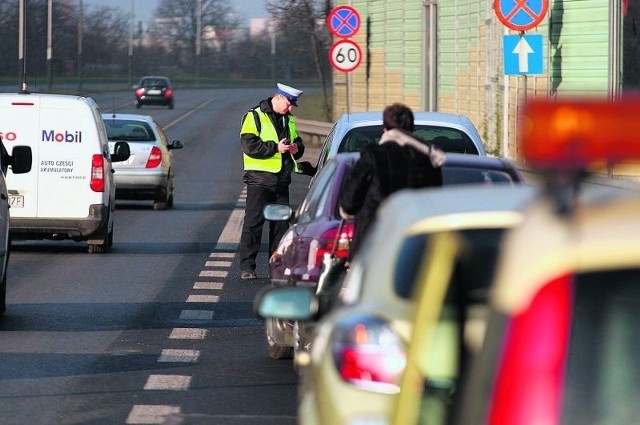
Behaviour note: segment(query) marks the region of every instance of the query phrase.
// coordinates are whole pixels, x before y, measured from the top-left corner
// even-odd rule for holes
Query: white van
[[[15,94],[1,93],[0,98],[0,132],[9,154],[16,145],[30,146],[33,154],[33,170],[24,174],[14,174],[9,170],[7,180],[11,210],[10,219],[12,239],[43,239],[87,241],[89,253],[109,251],[113,242],[113,228],[115,188],[111,161],[125,161],[129,156],[129,146],[124,142],[115,148],[114,154],[109,155],[109,144],[99,108],[93,99],[74,95],[42,94]]]

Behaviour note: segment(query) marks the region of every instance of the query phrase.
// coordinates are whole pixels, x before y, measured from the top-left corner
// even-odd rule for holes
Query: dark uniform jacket
[[[379,144],[366,146],[362,149],[360,158],[355,164],[343,184],[339,199],[340,208],[343,218],[355,216],[355,225],[353,241],[350,250],[350,258],[355,255],[375,218],[377,210],[384,199],[398,190],[408,188],[421,188],[442,185],[442,175],[440,166],[445,160],[444,154],[434,149],[426,142],[418,139],[410,133],[394,129],[385,132]]]
[[[244,183],[247,184],[272,188],[279,184],[288,185],[291,181],[291,172],[293,169],[293,161],[289,155],[283,155],[283,167],[279,173],[249,170],[244,172]],[[292,141],[289,132],[289,114],[284,115],[278,114],[272,109],[271,98],[260,101],[259,108],[269,116],[280,138],[287,137],[291,142],[298,144],[298,152],[293,156],[296,160],[301,158],[304,155],[305,147],[300,136]],[[270,158],[278,152],[278,144],[279,140],[275,140],[274,143],[264,143],[257,134],[245,133],[240,136],[241,145],[243,152],[252,158],[261,159]]]

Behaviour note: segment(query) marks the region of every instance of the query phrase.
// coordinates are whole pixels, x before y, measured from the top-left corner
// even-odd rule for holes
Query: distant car
[[[334,253],[337,258],[347,258],[353,233],[353,222],[349,220],[341,223],[338,207],[339,193],[344,179],[348,177],[349,170],[359,157],[360,153],[341,153],[328,160],[325,166],[315,177],[313,183],[295,214],[290,207],[272,204],[266,207],[265,217],[270,220],[292,220],[292,223],[269,260],[270,276],[273,284],[278,286],[292,285],[316,287],[322,270],[324,255]],[[497,185],[517,185],[525,182],[517,168],[508,160],[493,157],[450,153],[443,169],[443,182],[444,186],[475,183],[488,186]],[[267,318],[265,325],[266,350],[271,358],[297,357],[299,350],[305,350],[308,345],[306,338],[306,325],[302,328],[291,322]],[[282,208],[287,209],[286,213],[282,214]]]
[[[470,154],[475,155],[486,155],[484,145],[479,133],[469,118],[463,115],[439,112],[414,112],[415,128],[415,134],[425,139],[446,152]],[[365,145],[378,143],[383,133],[382,120],[382,111],[377,112],[355,112],[342,114],[333,125],[323,143],[316,167],[319,171],[327,161],[338,153],[351,152],[359,152]]]
[[[144,76],[135,87],[135,107],[139,108],[144,105],[158,105],[167,106],[171,109],[174,109],[174,91],[168,77],[160,76]]]
[[[539,188],[527,185],[497,185],[488,187],[472,184],[447,187],[401,191],[391,196],[380,208],[377,221],[362,250],[354,259],[342,285],[337,292],[339,303],[324,312],[319,298],[310,288],[288,286],[271,289],[262,294],[262,302],[258,301],[258,311],[263,315],[287,315],[286,319],[311,320],[320,317],[314,326],[309,351],[298,355],[298,367],[301,372],[298,417],[300,424],[385,423],[373,421],[378,417],[388,417],[400,384],[399,380],[405,367],[406,347],[411,331],[413,285],[420,271],[421,259],[429,249],[431,237],[441,232],[456,230],[472,235],[478,245],[466,245],[468,257],[475,258],[472,280],[480,288],[492,275],[500,240],[505,230],[521,223],[523,209]]]
[[[131,154],[127,161],[113,164],[116,189],[116,199],[135,200],[152,200],[154,210],[166,209],[173,207],[174,193],[174,176],[175,172],[172,163],[172,150],[183,148],[183,144],[180,140],[169,141],[164,131],[154,120],[151,116],[134,114],[106,114],[102,115],[107,132],[110,148],[111,150],[117,141],[124,141],[128,142]]]

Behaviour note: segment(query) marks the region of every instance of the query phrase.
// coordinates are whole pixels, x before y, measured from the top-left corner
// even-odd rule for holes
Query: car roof
[[[110,119],[122,120],[141,121],[146,122],[150,124],[154,123],[153,117],[148,115],[139,114],[115,113],[101,113],[103,120]]]
[[[582,185],[574,212],[569,216],[559,216],[550,199],[540,198],[527,209],[523,224],[507,234],[502,248],[503,258],[500,263],[491,295],[492,301],[500,311],[514,313],[525,307],[542,286],[546,285],[551,278],[569,273],[640,267],[640,221],[636,218],[640,207],[640,192],[636,190],[603,186],[589,187]]]
[[[414,123],[436,122],[456,124],[460,124],[468,119],[464,115],[444,112],[443,112],[414,111]],[[382,124],[382,111],[369,111],[365,112],[354,112],[344,113],[336,120],[356,126],[362,124]]]

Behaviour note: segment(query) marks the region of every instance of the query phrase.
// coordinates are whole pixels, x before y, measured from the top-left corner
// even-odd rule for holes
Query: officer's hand
[[[298,145],[294,143],[293,142],[290,146],[289,144],[289,153],[293,154],[294,156],[298,151]]]

